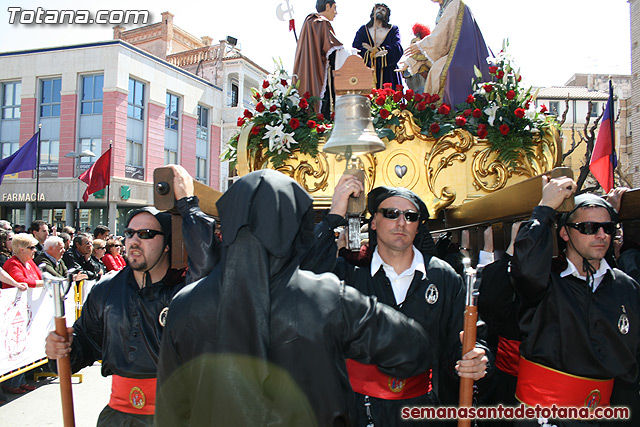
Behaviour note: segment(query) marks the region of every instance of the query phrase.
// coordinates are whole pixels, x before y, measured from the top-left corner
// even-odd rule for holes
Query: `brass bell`
[[[373,153],[385,150],[386,146],[376,133],[371,116],[369,99],[363,95],[355,94],[346,94],[337,97],[335,107],[335,122],[329,139],[324,146],[323,151],[334,154],[346,154],[350,148],[352,154],[356,154]]]

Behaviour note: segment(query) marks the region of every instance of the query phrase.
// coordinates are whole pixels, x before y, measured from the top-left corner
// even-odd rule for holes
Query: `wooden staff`
[[[477,321],[478,315],[474,292],[474,288],[476,276],[475,270],[471,268],[471,262],[469,258],[463,258],[465,277],[465,281],[467,289],[466,296],[466,305],[464,315],[464,331],[462,349],[462,354],[464,355],[475,348],[477,328]],[[474,380],[470,378],[460,378],[459,403],[459,407],[472,407],[473,403],[473,390]],[[469,427],[471,424],[471,419],[464,419],[458,418],[458,427]]]
[[[53,291],[54,307],[54,315],[55,329],[56,333],[64,338],[67,343],[69,340],[66,322],[64,306],[64,298],[73,283],[73,276],[75,270],[70,270],[67,279],[55,277],[44,271],[44,263],[40,267],[43,271],[43,277],[45,285],[48,289]],[[75,427],[71,375],[70,356],[64,356],[66,357],[57,359],[57,366],[60,385],[61,397],[63,416],[63,423],[64,427]],[[66,289],[61,289],[66,286]]]

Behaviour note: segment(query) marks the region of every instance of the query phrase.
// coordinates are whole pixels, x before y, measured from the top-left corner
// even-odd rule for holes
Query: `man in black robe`
[[[82,314],[69,330],[70,342],[66,342],[54,332],[50,332],[46,339],[45,355],[51,360],[69,356],[73,373],[98,360],[102,361],[102,376],[112,376],[112,390],[108,406],[104,408],[96,424],[101,427],[152,426],[155,406],[156,372],[161,339],[164,331],[168,307],[173,297],[185,284],[185,271],[170,268],[171,232],[171,214],[148,207],[131,211],[124,232],[128,265],[116,274],[103,279],[92,288],[83,307]],[[174,165],[174,190],[177,198],[176,207],[183,217],[183,234],[188,250],[190,266],[196,266],[190,273],[194,279],[206,275],[217,261],[218,247],[214,238],[215,222],[198,211],[198,199],[193,196],[193,182],[184,169]],[[80,235],[74,239],[90,241]]]
[[[382,88],[384,83],[390,83],[394,89],[401,84],[401,75],[396,70],[398,62],[402,56],[403,52],[400,40],[400,33],[398,27],[389,23],[390,17],[390,9],[386,4],[378,3],[373,8],[370,16],[370,20],[367,24],[360,27],[354,39],[352,46],[358,50],[366,65],[375,70],[374,77],[374,83],[378,89]]]
[[[398,379],[378,372],[374,367],[354,361],[348,362],[350,380],[356,394],[358,414],[357,425],[363,427],[371,423],[381,427],[404,425],[406,420],[401,419],[403,406],[432,406],[441,403],[457,405],[458,375],[480,380],[485,374],[488,364],[485,345],[478,344],[470,353],[462,355],[460,336],[463,326],[465,291],[461,278],[450,265],[434,256],[435,246],[425,222],[428,216],[427,207],[416,194],[404,188],[377,187],[368,194],[368,209],[371,216],[369,227],[369,244],[374,250],[371,266],[362,268],[351,265],[339,258],[334,273],[347,284],[368,295],[375,296],[380,301],[418,322],[434,339],[436,359],[415,377]],[[348,200],[351,195],[358,196],[364,189],[362,183],[352,176],[344,175],[335,189],[330,212],[317,229],[331,230],[345,222]],[[324,243],[335,249],[323,253],[336,252],[334,240],[324,233]],[[420,422],[412,421],[411,425],[431,425],[433,421],[426,420]],[[317,243],[317,250],[324,245]],[[398,348],[399,355],[404,351]]]
[[[279,172],[262,169],[242,177],[222,197],[217,204],[221,220],[223,252],[221,261],[209,276],[187,287],[177,295],[171,305],[160,355],[155,424],[160,426],[201,425],[218,426],[353,426],[354,398],[347,376],[345,358],[378,365],[387,375],[406,376],[422,371],[433,362],[432,341],[417,323],[343,284],[332,274],[317,275],[303,269],[306,255],[314,244],[312,199],[299,184]]]
[[[634,383],[638,376],[637,360],[640,349],[640,289],[635,281],[618,269],[611,267],[604,258],[609,248],[614,233],[617,214],[608,202],[592,194],[576,196],[574,209],[561,217],[559,225],[560,242],[567,246],[563,257],[553,261],[553,235],[557,209],[565,199],[572,196],[577,186],[571,178],[558,178],[545,183],[542,199],[533,212],[531,219],[523,224],[516,239],[511,269],[513,284],[524,310],[520,318],[520,328],[525,338],[520,347],[521,356],[516,393],[518,399],[528,405],[589,408],[618,403],[610,399],[614,383]],[[606,421],[554,420],[549,422],[558,426],[587,425],[607,425]],[[530,425],[539,425],[535,420]]]

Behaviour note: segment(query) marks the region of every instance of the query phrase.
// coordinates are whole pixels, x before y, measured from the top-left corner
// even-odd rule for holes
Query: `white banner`
[[[54,313],[54,304],[52,295],[43,288],[30,288],[26,291],[20,291],[15,288],[0,290],[0,376],[17,369],[26,366],[46,357],[44,347],[47,334],[55,329],[53,317]],[[75,310],[74,293],[73,288],[67,295],[65,302],[65,312],[68,326],[72,326],[75,319]]]

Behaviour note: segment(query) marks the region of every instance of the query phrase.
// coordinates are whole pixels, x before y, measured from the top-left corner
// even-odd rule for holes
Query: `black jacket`
[[[100,279],[100,269],[98,265],[92,261],[91,256],[89,259],[85,259],[83,255],[79,254],[72,246],[64,254],[62,260],[69,269],[75,268],[77,273],[83,273],[87,275],[88,280],[96,280]]]
[[[531,219],[522,225],[516,239],[511,272],[515,289],[519,296],[525,310],[520,319],[520,328],[525,337],[520,349],[521,355],[529,360],[570,374],[598,379],[609,379],[614,378],[632,382],[636,380],[638,372],[636,360],[640,349],[640,289],[635,281],[617,268],[608,272],[594,293],[586,282],[572,276],[562,277],[552,267],[554,210],[544,206],[539,206],[534,209]],[[627,334],[622,333],[618,325],[623,309],[628,317],[630,328]]]

